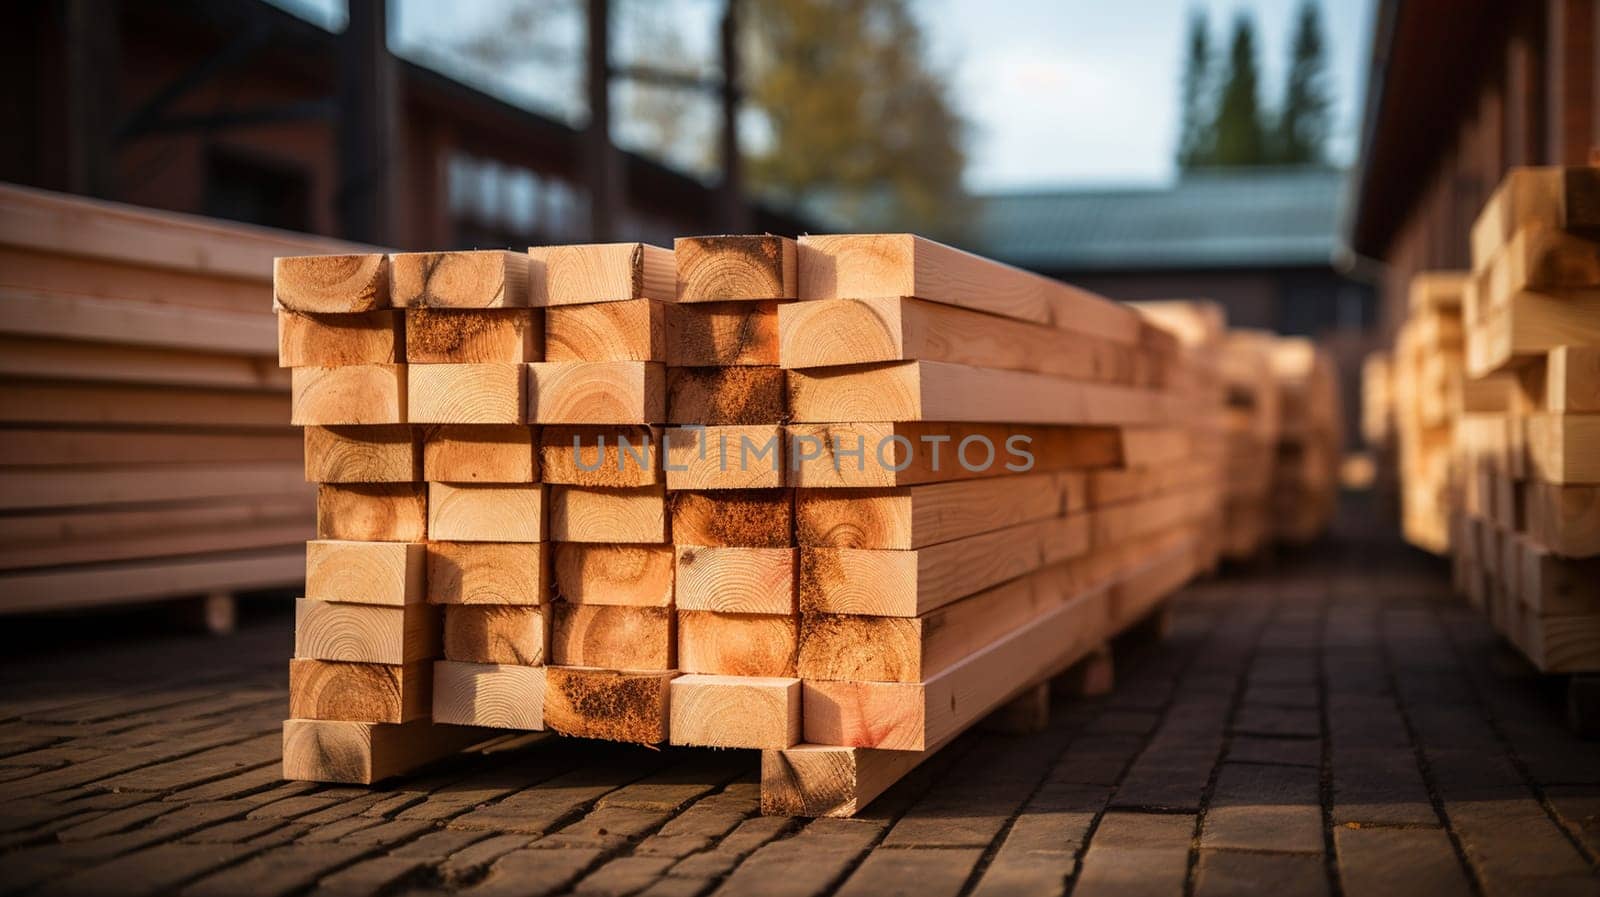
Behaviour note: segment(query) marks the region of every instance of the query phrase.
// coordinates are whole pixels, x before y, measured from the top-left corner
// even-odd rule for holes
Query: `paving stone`
[[[452,883],[472,880],[482,871],[487,870],[495,861],[512,852],[526,847],[533,841],[533,837],[517,834],[504,834],[486,837],[451,854],[435,868],[441,880]]]
[[[357,861],[371,851],[368,847],[340,844],[310,844],[296,843],[279,846],[258,854],[238,864],[198,880],[182,890],[183,897],[237,897],[242,894],[264,897],[292,894],[310,887],[321,878]]]
[[[1184,889],[1195,820],[1193,815],[1109,812],[1102,819],[1084,855],[1073,893],[1077,897],[1168,895],[1181,895]]]
[[[1152,731],[1162,721],[1159,712],[1143,710],[1108,710],[1098,715],[1087,727],[1086,731],[1097,734],[1145,735]]]
[[[1269,736],[1315,738],[1320,736],[1322,723],[1319,711],[1289,707],[1277,707],[1257,705],[1240,706],[1233,719],[1230,728],[1233,733]]]
[[[315,897],[365,897],[389,891],[409,879],[419,878],[427,867],[423,860],[391,856],[381,856],[364,860],[321,879],[310,893]]]
[[[980,849],[934,849],[914,848],[901,850],[876,850],[868,856],[836,892],[841,897],[957,897],[984,852]]]
[[[1351,822],[1367,824],[1437,826],[1438,820],[1413,751],[1408,748],[1358,747],[1354,748],[1337,748],[1332,752],[1333,821],[1336,825]]]
[[[1330,893],[1323,857],[1317,856],[1276,853],[1259,853],[1224,850],[1201,849],[1197,866],[1194,893],[1197,897],[1244,897],[1248,895],[1272,894],[1276,897],[1323,897]]]
[[[473,844],[491,837],[488,832],[455,830],[435,830],[422,835],[391,850],[391,855],[403,858],[437,861],[456,853]]]
[[[1446,833],[1442,830],[1377,828],[1354,828],[1344,825],[1333,829],[1338,870],[1345,894],[1355,897],[1412,897],[1423,894],[1440,897],[1472,894],[1472,889]]]
[[[1212,800],[1213,807],[1232,806],[1298,806],[1315,807],[1319,805],[1320,776],[1317,770],[1299,766],[1284,766],[1226,763],[1221,766]]]
[[[1198,810],[1205,787],[1210,780],[1217,757],[1216,751],[1203,748],[1195,751],[1171,751],[1141,756],[1128,771],[1112,798],[1111,804],[1118,807],[1182,810]]]
[[[1577,879],[1591,876],[1594,870],[1538,802],[1531,795],[1520,798],[1445,802],[1445,812],[1468,860],[1490,893],[1529,893],[1548,890],[1553,886],[1541,883],[1549,879]],[[1600,890],[1600,880],[1590,882]]]
[[[664,875],[673,862],[670,857],[628,856],[609,860],[578,882],[573,893],[601,895],[605,897],[626,897],[644,890]]]
[[[565,890],[604,856],[603,850],[591,848],[541,849],[531,847],[508,853],[493,863],[487,877],[478,884],[460,892],[473,897],[540,897]]]
[[[612,806],[596,809],[539,842],[541,846],[551,845],[565,847],[595,847],[614,848],[638,839],[661,826],[669,817],[670,811],[636,809],[628,807]]]
[[[882,833],[878,827],[838,820],[814,820],[789,838],[767,843],[745,858],[714,893],[722,897],[753,895],[757,897],[808,897],[828,891],[849,871]]]
[[[983,781],[965,786],[946,787],[931,791],[894,824],[883,841],[884,847],[984,847],[991,843],[1033,790],[1031,785],[1015,782],[991,786]]]
[[[1119,782],[1126,767],[1143,747],[1143,740],[1137,736],[1109,735],[1089,735],[1074,740],[1048,774],[1048,781],[1111,785]]]
[[[1202,848],[1232,849],[1281,852],[1322,853],[1324,846],[1322,812],[1320,807],[1313,805],[1301,806],[1247,805],[1211,807],[1205,815],[1200,842]]]
[[[711,891],[717,882],[711,880],[670,875],[655,882],[643,891],[639,892],[638,897],[701,897]]]
[[[1037,895],[1059,894],[1064,891],[1066,879],[1075,873],[1082,842],[1094,820],[1095,811],[1040,809],[1031,802],[1026,812],[1015,820],[973,891],[978,895],[1032,894]]]
[[[1578,786],[1546,788],[1545,797],[1562,826],[1585,848],[1591,857],[1600,857],[1600,788]]]
[[[1322,742],[1318,740],[1240,735],[1229,740],[1225,759],[1230,762],[1321,767]]]
[[[54,879],[38,892],[41,896],[70,895],[74,897],[164,895],[186,882],[247,856],[253,850],[239,845],[163,844],[126,855],[95,866]]]

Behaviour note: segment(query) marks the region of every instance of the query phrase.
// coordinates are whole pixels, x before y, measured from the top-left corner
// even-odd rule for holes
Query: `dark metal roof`
[[[1336,168],[1288,168],[1219,169],[1190,173],[1168,188],[1048,191],[986,195],[967,240],[976,251],[1037,270],[1205,269],[1332,266],[1338,246],[1339,215],[1346,175]]]

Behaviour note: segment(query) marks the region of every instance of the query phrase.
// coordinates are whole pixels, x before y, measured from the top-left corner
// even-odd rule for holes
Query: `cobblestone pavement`
[[[1600,745],[1577,741],[1562,727],[1559,685],[1526,676],[1473,613],[1449,596],[1443,568],[1388,543],[1345,539],[1313,553],[1211,581],[1179,596],[1171,635],[1162,647],[1119,659],[1117,691],[1097,701],[1061,700],[1044,735],[968,734],[852,820],[801,821],[759,816],[753,753],[634,749],[558,738],[454,762],[377,790],[281,782],[277,766],[291,620],[276,612],[225,639],[123,632],[117,642],[12,633],[0,684],[0,892],[51,894],[498,894],[809,895],[1198,894],[1600,894]]]

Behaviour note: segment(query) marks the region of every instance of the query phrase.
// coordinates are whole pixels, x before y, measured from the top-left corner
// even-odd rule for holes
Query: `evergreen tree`
[[[1210,161],[1217,166],[1241,166],[1260,165],[1270,162],[1268,142],[1258,95],[1258,80],[1254,26],[1248,15],[1241,13],[1235,20],[1226,70],[1214,125],[1214,149]]]
[[[1304,0],[1300,8],[1292,41],[1290,68],[1286,79],[1284,99],[1278,122],[1276,145],[1278,161],[1287,164],[1307,164],[1323,162],[1325,156],[1325,147],[1330,127],[1331,100],[1326,81],[1325,41],[1322,29],[1319,5],[1315,0]]]
[[[1211,52],[1209,34],[1209,25],[1205,11],[1197,6],[1190,15],[1186,57],[1182,85],[1182,106],[1177,160],[1180,168],[1187,169],[1206,164],[1211,153],[1213,133],[1210,103],[1211,95]]]

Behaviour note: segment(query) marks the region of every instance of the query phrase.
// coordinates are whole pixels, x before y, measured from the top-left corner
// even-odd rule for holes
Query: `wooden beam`
[[[341,720],[372,723],[403,723],[430,716],[432,701],[432,660],[419,660],[402,665],[340,662],[296,658],[289,661],[289,715],[296,719]]]
[[[439,615],[436,608],[420,604],[389,606],[309,600],[301,598],[295,601],[295,657],[361,663],[402,664],[437,656],[440,644]]]
[[[796,535],[801,546],[820,547],[909,550],[959,539],[1081,510],[1085,505],[1085,473],[1079,470],[1050,473],[1034,473],[888,489],[843,491],[807,489],[797,490],[795,501]]]
[[[1045,427],[996,424],[904,423],[878,422],[872,423],[792,424],[785,427],[789,434],[789,476],[791,485],[809,488],[854,488],[895,487],[996,477],[1011,473],[1098,468],[1121,463],[1121,437],[1118,429],[1110,427]],[[992,463],[987,460],[990,445],[995,453]]]
[[[1564,485],[1530,480],[1522,484],[1524,500],[1523,513],[1527,534],[1534,542],[1556,555],[1566,557],[1588,557],[1600,555],[1600,485]]]
[[[769,235],[736,235],[724,236],[680,237],[673,242],[676,262],[676,295],[679,302],[717,302],[733,300],[792,299],[798,297],[798,271],[795,241],[785,237]]]
[[[550,539],[561,542],[659,544],[670,542],[664,485],[629,488],[597,488],[570,486],[551,487]]]
[[[658,427],[638,426],[587,427],[547,426],[540,430],[539,451],[544,483],[604,487],[628,487],[650,485],[664,482],[660,449],[662,430]]]
[[[765,489],[782,487],[785,483],[786,435],[781,423],[752,425],[667,428],[663,435],[667,451],[665,470],[666,485],[669,490]]]
[[[365,542],[319,539],[306,543],[305,597],[313,600],[398,606],[424,602],[426,595],[426,545],[415,542]]]
[[[434,539],[426,547],[426,599],[434,604],[499,605],[539,605],[547,602],[550,573],[547,543],[485,542],[451,542]]]
[[[389,291],[389,269],[385,256],[378,254],[346,254],[278,257],[273,264],[273,307],[299,312],[334,314],[353,314],[391,307]]]
[[[389,309],[355,314],[308,314],[284,310],[277,314],[278,336],[278,364],[283,367],[329,367],[372,364],[392,364],[406,361],[407,336],[398,313]]]
[[[764,750],[761,762],[761,810],[764,815],[846,818],[854,817],[877,797],[936,752],[937,748],[921,751],[878,750],[808,744],[802,744],[783,750]]]
[[[529,248],[529,256],[534,269],[532,301],[534,305],[551,306],[648,299],[675,301],[675,264],[672,250],[641,243],[610,243]]]
[[[733,426],[782,423],[786,419],[785,372],[778,367],[715,367],[693,368],[667,368],[665,383],[666,420],[674,425]]]
[[[1139,341],[1138,313],[1083,290],[909,234],[802,236],[798,242],[800,299],[809,300],[844,298],[910,297],[1073,330],[1132,345]]]
[[[451,424],[428,428],[423,444],[422,457],[423,480],[456,483],[534,483],[541,481],[538,445],[539,429],[519,424],[505,425],[457,425]]]
[[[677,674],[671,671],[631,672],[552,666],[546,669],[545,723],[548,728],[566,735],[645,744],[660,744],[668,739],[669,683]]]
[[[441,726],[420,720],[398,725],[340,721],[324,721],[291,719],[284,722],[283,775],[288,780],[367,785],[416,770],[488,739],[494,734],[483,729],[460,726]]]
[[[307,482],[332,483],[397,483],[424,480],[420,429],[402,425],[340,427],[307,426],[303,435],[304,477]]]
[[[785,489],[731,490],[674,493],[670,502],[672,538],[676,544],[706,546],[743,546],[761,548],[780,548],[792,545],[793,513],[793,493]]]
[[[556,590],[562,601],[583,605],[619,605],[658,608],[672,608],[674,596],[674,556],[672,547],[665,545],[593,544],[558,542],[553,547]]]
[[[784,749],[798,743],[801,730],[801,685],[799,679],[719,676],[690,674],[677,677],[670,685],[670,739],[673,744],[727,748]]]
[[[405,360],[413,364],[474,364],[534,362],[543,360],[544,347],[543,312],[524,308],[454,309],[409,308],[404,311]]]
[[[1178,397],[1143,388],[1075,381],[1050,375],[979,368],[941,362],[902,362],[837,369],[789,371],[789,409],[793,419],[800,422],[902,421],[949,421],[1073,425],[1123,425],[1165,423],[1182,418]]]
[[[592,604],[568,604],[563,602],[552,605],[552,630],[551,663],[562,666],[577,666],[641,671],[676,669],[676,635],[674,611],[669,607]]]
[[[7,428],[7,439],[0,441],[0,466],[40,467],[85,466],[112,464],[291,461],[301,458],[302,439],[292,432],[202,432],[161,429],[81,429]]]
[[[596,362],[617,361],[666,362],[668,355],[667,317],[670,305],[653,299],[635,299],[623,301],[554,306],[546,310],[544,360],[550,362]]]
[[[661,364],[652,362],[545,362],[528,364],[528,421],[542,424],[660,424],[665,418],[665,370]]]
[[[444,660],[433,663],[433,718],[436,722],[468,726],[535,731],[544,730],[545,668],[513,665],[468,663]]]
[[[294,462],[256,462],[250,463],[165,465],[161,464],[119,465],[87,469],[70,467],[58,469],[0,468],[0,511],[60,507],[74,507],[158,501],[189,501],[233,497],[310,494]]]
[[[749,614],[683,610],[678,612],[678,666],[683,672],[734,676],[795,677],[798,645],[798,620],[792,615]]]
[[[319,484],[317,492],[317,538],[363,541],[419,542],[428,538],[428,493],[423,483]]]
[[[796,609],[796,550],[791,548],[693,546],[681,544],[676,547],[675,605],[678,609],[758,614],[793,614]]]
[[[511,664],[525,666],[541,666],[550,658],[551,628],[547,607],[541,606],[470,604],[448,604],[443,607],[443,656],[449,660],[476,663]]]
[[[14,524],[70,529],[71,536],[48,536],[39,541],[0,540],[0,570],[94,564],[269,549],[300,544],[314,534],[307,502],[296,502],[293,512],[279,517],[264,517],[255,503],[262,499],[248,499],[215,506],[161,508],[154,510],[108,511],[100,508],[80,509],[65,513],[0,518],[0,532],[22,528]],[[86,535],[97,523],[131,520],[149,521],[108,535]],[[210,519],[215,523],[196,522]]]
[[[278,392],[288,392],[291,381],[290,372],[268,365],[261,359],[231,355],[0,335],[0,376],[8,378],[32,378],[79,382],[136,385],[140,384]]]
[[[1552,229],[1591,233],[1600,228],[1600,175],[1588,167],[1553,167],[1515,168],[1501,181],[1471,227],[1470,238],[1474,268],[1481,268],[1520,229],[1527,226],[1544,226]]]
[[[1535,475],[1546,482],[1562,484],[1600,484],[1600,414],[1585,415],[1561,414],[1536,414],[1527,418],[1526,425],[1528,457]]]
[[[398,364],[373,364],[332,367],[297,367],[292,370],[292,409],[290,423],[296,426],[403,424],[407,422],[407,366]]]
[[[204,594],[218,590],[242,590],[288,587],[300,581],[304,572],[304,550],[299,544],[289,547],[219,554],[116,562],[80,567],[19,571],[0,574],[0,612],[15,613],[94,607],[120,603]]]
[[[1545,410],[1558,413],[1575,413],[1600,412],[1600,347],[1560,346],[1549,352],[1546,376],[1546,395]]]
[[[778,302],[728,302],[671,305],[667,307],[667,364],[676,367],[779,365],[780,355]]]
[[[415,423],[434,424],[515,425],[525,422],[527,408],[526,379],[522,365],[509,363],[486,363],[482,364],[415,364],[407,366],[406,419]]]
[[[398,253],[389,256],[392,304],[398,308],[475,309],[517,308],[528,306],[530,296],[530,268],[527,254],[502,250]]]
[[[539,484],[457,484],[430,482],[428,486],[428,534],[434,540],[469,542],[545,542],[547,531],[547,495],[545,487]]]
[[[280,430],[291,413],[291,397],[265,392],[255,393],[229,389],[189,389],[166,386],[132,386],[32,381],[12,381],[0,393],[0,423],[161,426],[260,428]]]

